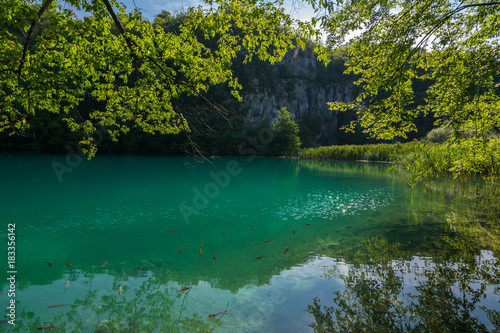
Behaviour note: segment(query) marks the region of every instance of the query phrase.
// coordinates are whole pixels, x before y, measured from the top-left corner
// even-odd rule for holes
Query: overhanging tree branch
[[[480,7],[500,5],[500,2],[495,2],[474,4],[462,5],[463,1],[458,6],[446,14],[440,19],[438,24],[435,26],[428,32],[425,35],[414,48],[410,51],[408,55],[403,62],[394,72],[387,81],[390,82],[394,77],[398,73],[402,71],[407,63],[438,29],[455,15],[460,12],[468,8],[476,7]],[[400,16],[397,20],[398,22],[405,14],[409,12],[407,11],[404,15]]]
[[[429,32],[422,39],[413,50],[412,50],[403,63],[398,69],[398,71],[402,70],[405,65],[408,61],[420,48],[425,42],[427,42],[431,35],[438,29],[454,15],[468,8],[489,6],[500,5],[500,2],[493,2],[489,3],[483,3],[475,4],[461,5],[456,8],[445,15],[443,17],[440,21],[438,25],[437,25]]]
[[[116,14],[108,0],[102,0],[105,5],[115,24],[120,32],[124,38],[136,64],[135,68],[137,69],[139,63],[139,59],[133,47],[137,47],[137,44],[127,36],[125,28]],[[170,79],[171,81],[184,86],[191,90],[194,94],[200,97],[207,103],[215,109],[221,115],[227,120],[229,121],[222,113],[219,108],[211,103],[207,98],[197,91],[187,82],[177,80],[176,78],[168,74],[163,67],[154,58],[150,56],[145,57],[158,68],[162,72],[164,76]]]
[[[17,73],[18,73],[18,79],[20,79],[22,70],[24,65],[27,54],[27,52],[31,38],[33,35],[35,27],[38,21],[53,1],[54,0],[46,0],[42,5],[37,14],[37,15],[32,21],[30,28],[27,33],[26,39],[23,48],[23,52]]]

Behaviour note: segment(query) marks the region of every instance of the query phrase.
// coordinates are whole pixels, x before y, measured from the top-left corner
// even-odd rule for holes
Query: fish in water
[[[65,324],[61,324],[59,325],[52,325],[37,327],[36,330],[50,330],[61,326]]]
[[[214,252],[213,255],[214,260],[216,260],[216,256]]]
[[[304,225],[312,225],[309,223],[304,223]]]
[[[220,311],[210,314],[209,313],[209,318],[211,317],[215,317],[222,314],[227,312],[227,310],[223,310],[225,311]]]
[[[263,244],[259,242],[259,243],[252,244],[252,246],[260,245]]]
[[[190,289],[198,285],[191,285],[193,286],[184,287],[176,291],[177,292],[182,292]]]
[[[344,240],[344,238],[342,238],[337,241],[340,242]]]
[[[348,229],[352,228],[352,226],[351,226],[347,227],[345,228]]]
[[[220,234],[222,235],[229,233],[227,231],[222,233]]]
[[[201,247],[207,244],[202,244],[198,246]]]
[[[205,232],[207,230],[202,230],[199,232]]]
[[[283,254],[286,254],[288,252],[289,248],[289,246],[284,252]]]
[[[293,234],[295,234],[295,230],[291,230],[293,231]]]
[[[72,265],[67,262],[65,264],[69,267],[73,267],[73,265]]]
[[[254,258],[256,260],[261,259],[267,257],[265,256],[261,256]]]
[[[264,241],[262,242],[265,243],[272,241],[272,239],[269,239]]]
[[[254,227],[253,229],[255,232],[256,228],[256,227]]]
[[[64,291],[65,293],[69,285],[69,280],[65,280],[65,289]]]
[[[253,241],[255,239],[253,238],[248,241]]]
[[[73,306],[70,304],[57,304],[59,305],[55,305],[47,306],[47,308],[54,308],[65,307],[69,306],[69,307]]]
[[[99,268],[103,268],[108,262],[109,261],[105,261]]]
[[[47,261],[46,263],[52,268],[53,268],[53,265],[49,262]]]
[[[170,230],[168,231],[175,231],[181,228],[178,227]]]
[[[175,251],[178,252],[186,248],[186,246],[181,248],[180,248]]]
[[[122,291],[122,286],[120,285],[118,289],[118,293],[121,297]]]
[[[199,252],[200,257],[202,254],[202,249],[200,247]]]

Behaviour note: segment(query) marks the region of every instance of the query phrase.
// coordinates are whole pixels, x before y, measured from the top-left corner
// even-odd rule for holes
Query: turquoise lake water
[[[388,166],[380,164],[252,158],[215,158],[98,156],[89,162],[78,157],[21,155],[0,155],[1,187],[0,243],[5,277],[15,275],[15,296],[9,296],[10,284],[4,279],[0,304],[5,308],[15,299],[16,326],[2,322],[1,331],[30,332],[41,326],[62,332],[313,332],[313,327],[345,324],[350,327],[377,326],[376,318],[397,318],[391,322],[408,330],[433,327],[469,328],[473,331],[492,331],[500,327],[500,302],[496,252],[477,229],[471,230],[470,206],[452,196],[410,187],[386,170]],[[9,224],[15,224],[15,259],[14,267],[8,268],[8,243]],[[331,316],[337,311],[333,325],[319,319]],[[430,305],[436,308],[428,313],[419,309]],[[344,313],[348,310],[355,314],[352,320]],[[438,315],[444,311],[451,320]]]

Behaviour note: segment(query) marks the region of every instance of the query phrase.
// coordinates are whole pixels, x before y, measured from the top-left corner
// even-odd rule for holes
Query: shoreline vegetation
[[[479,175],[486,180],[496,182],[500,175],[500,138],[495,138],[488,140],[482,140],[478,138],[463,139],[458,142],[432,143],[417,140],[410,142],[389,144],[385,143],[358,145],[330,146],[304,149],[300,151],[297,157],[307,159],[322,159],[379,162],[391,163],[407,172],[409,176],[411,185],[413,185],[420,179],[430,178],[436,176],[450,174],[461,180],[465,180],[474,175]]]

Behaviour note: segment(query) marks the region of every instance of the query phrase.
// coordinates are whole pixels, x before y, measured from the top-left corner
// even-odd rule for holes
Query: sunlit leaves
[[[154,25],[144,19],[137,10],[128,14],[118,2],[73,0],[58,2],[47,0],[40,3],[17,0],[10,0],[1,9],[0,41],[4,47],[0,51],[0,92],[1,100],[0,129],[27,135],[30,117],[39,112],[64,113],[69,128],[82,135],[81,145],[89,147],[90,156],[94,153],[93,136],[97,129],[108,133],[114,141],[135,126],[148,133],[176,134],[190,129],[183,116],[174,110],[174,101],[185,95],[203,95],[211,86],[226,83],[235,97],[239,98],[240,84],[230,68],[238,52],[244,52],[246,62],[255,57],[273,63],[282,59],[286,52],[297,42],[302,43],[296,36],[319,36],[319,32],[309,25],[295,22],[284,10],[281,2],[272,2],[248,0],[208,2],[212,7],[191,8],[180,28],[177,32],[162,30],[159,19]],[[92,14],[79,20],[68,10],[64,9],[64,3]],[[96,103],[92,110],[80,110],[80,103],[90,99]]]
[[[330,44],[335,47],[346,44],[346,37],[356,31],[357,35],[348,41],[350,58],[347,71],[359,75],[357,83],[364,90],[351,105],[331,104],[331,108],[337,110],[354,109],[357,113],[357,120],[365,132],[378,139],[406,138],[407,133],[416,131],[415,120],[418,116],[430,114],[436,116],[436,124],[453,128],[459,141],[463,133],[473,133],[485,142],[494,129],[498,129],[500,118],[498,79],[500,68],[500,50],[498,40],[500,32],[500,7],[497,2],[467,1],[456,2],[447,0],[433,1],[352,1],[314,2],[318,12],[323,14],[323,24],[328,31]],[[429,82],[425,105],[416,106],[414,101],[413,83],[424,80]],[[463,165],[470,165],[472,170],[460,169],[466,173],[477,169],[472,161],[463,161]],[[464,142],[464,149],[469,145]]]

